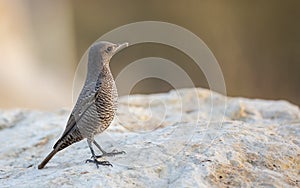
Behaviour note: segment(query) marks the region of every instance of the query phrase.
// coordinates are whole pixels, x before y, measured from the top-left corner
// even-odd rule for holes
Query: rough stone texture
[[[236,187],[300,187],[300,112],[298,107],[285,101],[276,101],[256,100],[241,98],[231,98],[203,89],[183,89],[163,94],[145,95],[138,95],[121,98],[117,117],[111,127],[104,133],[95,138],[108,152],[114,149],[125,150],[128,154],[107,158],[115,167],[101,167],[97,169],[95,165],[90,163],[86,164],[85,160],[91,156],[86,141],[77,143],[57,154],[43,170],[37,170],[37,166],[51,149],[54,143],[63,131],[69,112],[65,110],[53,113],[21,110],[0,111],[0,187],[55,187],[59,186],[94,187]]]

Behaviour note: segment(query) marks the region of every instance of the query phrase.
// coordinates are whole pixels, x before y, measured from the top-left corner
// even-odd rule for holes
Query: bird
[[[126,153],[122,151],[113,150],[112,152],[107,152],[101,148],[101,146],[95,141],[94,136],[101,133],[110,126],[116,112],[118,95],[116,85],[109,66],[109,63],[111,59],[115,54],[129,45],[127,42],[118,44],[105,41],[94,42],[89,49],[88,55],[87,74],[85,82],[74,107],[70,115],[63,133],[54,145],[52,150],[38,166],[38,170],[44,168],[45,166],[56,153],[71,145],[84,139],[86,139],[92,155],[90,159],[86,160],[86,162],[96,163],[97,169],[100,165],[109,166],[113,165],[108,161],[99,161],[98,159],[104,156],[112,156]],[[102,153],[102,155],[96,156],[93,147],[93,143]]]

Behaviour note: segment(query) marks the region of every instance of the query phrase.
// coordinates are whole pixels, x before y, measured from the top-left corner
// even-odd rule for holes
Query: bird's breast
[[[117,93],[115,84],[113,80],[110,82],[111,81],[104,82],[102,83],[96,96],[95,104],[96,108],[96,115],[99,121],[99,127],[96,132],[97,133],[104,131],[111,123],[115,115],[115,114],[117,107]]]

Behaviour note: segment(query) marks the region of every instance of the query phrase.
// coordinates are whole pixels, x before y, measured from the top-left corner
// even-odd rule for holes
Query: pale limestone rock
[[[57,154],[43,170],[37,170],[37,165],[50,150],[62,132],[68,117],[68,112],[64,110],[53,113],[29,111],[25,110],[0,111],[0,181],[1,187],[53,187],[61,186],[92,187],[236,187],[300,187],[300,112],[298,107],[285,101],[272,101],[252,99],[225,97],[219,94],[203,89],[184,89],[163,94],[143,95],[137,95],[121,98],[117,116],[112,126],[104,133],[95,138],[108,151],[115,149],[125,150],[128,154],[107,158],[115,167],[100,167],[98,170],[94,164],[85,164],[85,159],[90,158],[90,152],[85,141],[77,143]]]

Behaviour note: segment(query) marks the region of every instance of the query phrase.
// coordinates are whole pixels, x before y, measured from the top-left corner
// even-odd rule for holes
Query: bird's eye
[[[108,47],[107,50],[108,52],[112,51],[112,47]]]

